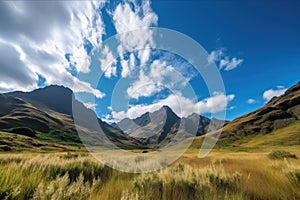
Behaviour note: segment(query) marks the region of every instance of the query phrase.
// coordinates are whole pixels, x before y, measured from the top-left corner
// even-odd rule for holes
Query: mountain
[[[61,86],[56,85],[52,85],[47,87],[37,89],[31,92],[21,92],[17,91],[17,92],[6,93],[6,96],[7,95],[20,98],[29,103],[40,109],[46,109],[65,114],[70,115],[72,115],[72,105],[73,91],[68,88]]]
[[[300,108],[300,82],[289,89],[282,95],[278,97],[273,98],[261,108],[250,113],[242,116],[226,124],[223,129],[220,139],[220,142],[230,143],[238,140],[252,136],[260,135],[264,136],[293,126],[295,130],[299,130]],[[291,135],[287,135],[287,138],[281,138],[281,143],[284,143],[290,140]],[[300,144],[300,136],[299,132],[297,137],[296,134],[294,140]],[[290,130],[291,133],[294,132]]]
[[[32,137],[41,140],[45,141],[71,145],[81,145],[81,140],[76,132],[79,131],[87,135],[95,134],[91,128],[84,126],[88,124],[82,122],[75,128],[72,110],[72,106],[76,106],[77,110],[80,110],[82,116],[87,116],[84,121],[87,121],[92,118],[95,118],[109,139],[119,146],[141,146],[141,143],[133,138],[132,139],[125,135],[119,130],[114,128],[97,118],[94,111],[86,108],[83,104],[76,100],[75,101],[73,93],[70,89],[60,86],[46,86],[48,87],[38,89],[31,92],[15,92],[0,94],[0,130],[19,134]]]
[[[187,118],[179,118],[168,106],[164,106],[158,110],[151,113],[147,112],[133,120],[126,118],[116,124],[110,125],[97,118],[95,112],[87,108],[80,102],[75,99],[72,91],[68,88],[61,86],[54,85],[38,89],[31,92],[22,92],[18,91],[8,93],[0,94],[0,131],[8,132],[26,137],[30,137],[35,140],[47,142],[52,142],[67,145],[82,145],[81,141],[96,146],[105,142],[110,142],[103,136],[107,136],[109,140],[121,147],[130,148],[152,148],[167,145],[174,137],[178,133],[186,133],[179,139],[184,139],[191,136],[204,134],[209,130],[208,126],[213,120],[194,114]],[[99,134],[100,126],[104,134]],[[72,107],[76,107],[73,112]],[[74,121],[76,119],[76,128]],[[74,115],[78,117],[73,118]]]
[[[117,123],[110,125],[97,118],[95,112],[87,108],[80,102],[76,100],[73,93],[70,89],[60,86],[50,86],[38,89],[31,92],[13,92],[0,94],[0,150],[14,150],[18,149],[39,148],[43,149],[47,148],[59,150],[67,149],[64,145],[82,146],[82,140],[89,145],[94,146],[108,142],[112,142],[118,146],[124,148],[160,148],[174,142],[177,143],[193,136],[199,136],[200,140],[206,134],[222,133],[217,144],[234,146],[253,147],[262,146],[267,144],[282,145],[300,145],[300,140],[300,82],[289,89],[281,96],[275,97],[259,109],[235,119],[231,122],[207,118],[194,113],[187,117],[179,117],[167,106],[163,106],[159,110],[152,112],[147,112],[140,116],[134,119],[126,118]],[[102,130],[99,134],[99,126]],[[76,128],[73,122],[76,121]],[[76,107],[73,112],[72,107]],[[73,115],[77,116],[75,119]]]
[[[189,137],[197,136],[202,135],[210,131],[218,129],[224,124],[224,121],[215,119],[210,119],[199,115],[194,113],[186,118],[180,118],[173,112],[171,108],[166,105],[156,111],[152,112],[147,112],[139,117],[132,119],[126,118],[117,123],[115,123],[111,126],[118,128],[133,137],[137,138],[141,141],[146,145],[151,147],[162,146],[167,145],[177,134],[178,143],[179,142]],[[181,137],[178,136],[178,132],[182,132]]]
[[[171,133],[172,128],[180,118],[167,106],[164,106],[158,110],[151,113],[147,112],[140,116],[134,119],[125,118],[113,126],[115,126],[122,130],[126,133],[132,137],[137,138],[141,141],[146,145],[151,147],[159,145],[167,136],[167,135]]]

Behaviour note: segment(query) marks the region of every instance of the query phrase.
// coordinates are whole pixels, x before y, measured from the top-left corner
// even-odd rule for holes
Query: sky
[[[290,87],[299,81],[300,69],[300,2],[295,0],[285,1],[161,1],[145,1],[126,0],[116,1],[0,1],[0,93],[18,90],[28,91],[54,84],[71,88],[75,93],[77,98],[96,112],[98,116],[109,123],[121,120],[126,117],[134,118],[148,111],[154,111],[165,105],[170,106],[179,116],[186,117],[194,112],[208,117],[218,113],[226,113],[226,119],[230,120],[254,110],[262,106],[273,97],[281,95]],[[184,35],[203,47],[204,55],[199,51],[192,51],[184,40],[175,41],[182,48],[199,56],[209,69],[220,74],[225,90],[211,90],[191,59],[167,50],[159,49],[160,44],[156,40],[157,35],[153,28],[164,28]],[[215,77],[209,77],[212,81]]]

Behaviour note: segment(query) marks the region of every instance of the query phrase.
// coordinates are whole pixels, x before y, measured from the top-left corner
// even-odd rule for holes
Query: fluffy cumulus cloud
[[[142,67],[139,73],[139,78],[134,82],[132,84],[127,90],[127,95],[131,98],[138,99],[141,97],[149,97],[161,91],[166,88],[174,92],[179,91],[187,84],[190,78],[188,77],[183,77],[180,72],[176,71],[173,66],[167,64],[167,62],[158,60],[154,60],[147,69]]]
[[[167,105],[180,117],[186,117],[191,114],[194,113],[202,114],[207,113],[216,113],[222,111],[226,109],[229,102],[233,100],[235,96],[234,94],[226,95],[223,93],[216,93],[212,96],[204,99],[200,101],[195,101],[191,99],[185,97],[180,93],[175,94],[170,94],[167,98],[159,100],[149,105],[141,104],[137,105],[133,105],[126,111],[119,111],[121,112],[112,111],[112,117],[116,120],[114,121],[119,121],[127,117],[130,118],[135,118],[147,112],[152,112],[161,108],[162,106]]]
[[[225,51],[227,51],[223,48],[219,49],[217,49],[212,51],[209,55],[208,58],[208,62],[213,63],[211,62],[215,62],[218,65],[220,70],[222,69],[226,71],[228,71],[232,70],[236,68],[242,64],[244,60],[236,57],[231,58],[225,54]]]
[[[112,14],[115,27],[118,33],[126,32],[137,29],[142,28],[149,27],[152,25],[156,25],[158,19],[157,15],[153,12],[150,5],[151,1],[142,1],[142,6],[138,5],[136,1],[128,1],[128,3],[121,3],[117,6]]]
[[[151,50],[154,46],[153,35],[152,31],[134,32],[129,32],[132,31],[157,25],[158,17],[152,10],[150,5],[150,1],[142,1],[141,5],[138,5],[136,1],[128,1],[124,3],[119,3],[111,14],[113,21],[114,26],[118,34],[120,34],[118,37],[120,44],[118,48],[118,52],[121,60],[122,72],[122,77],[126,77],[130,75],[133,67],[134,67],[135,58],[133,55],[126,59],[123,57],[124,53],[138,50],[137,57],[139,60],[141,65],[144,65],[149,59]]]
[[[287,89],[285,87],[281,86],[277,86],[276,89],[272,89],[266,90],[263,94],[263,99],[267,101],[270,101],[273,97],[277,97],[283,94]]]
[[[49,1],[45,2],[37,1],[0,1],[0,48],[3,53],[1,53],[1,62],[6,64],[1,66],[1,76],[0,91],[19,90],[28,91],[37,88],[38,74],[44,77],[46,84],[59,84],[72,88],[75,83],[83,84],[77,91],[92,93],[99,98],[105,95],[98,90],[93,88],[89,83],[81,81],[69,73],[70,67],[74,68],[76,72],[88,73],[91,59],[86,48],[86,43],[88,43],[93,47],[97,47],[101,45],[102,37],[104,30],[104,25],[100,13],[96,11],[103,6],[105,2],[84,1],[71,3],[63,1]]]

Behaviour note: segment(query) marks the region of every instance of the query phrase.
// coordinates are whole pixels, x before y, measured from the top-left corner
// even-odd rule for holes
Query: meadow
[[[300,199],[300,155],[300,151],[294,148],[290,152],[284,151],[239,152],[214,150],[206,157],[201,159],[197,158],[198,150],[189,150],[174,163],[168,167],[155,172],[138,174],[121,172],[104,165],[85,152],[29,153],[0,153],[0,199],[101,199],[154,199],[228,199]]]

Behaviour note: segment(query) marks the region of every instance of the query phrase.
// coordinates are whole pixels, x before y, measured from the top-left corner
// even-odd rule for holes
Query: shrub
[[[30,137],[35,137],[36,135],[35,131],[32,129],[28,127],[17,127],[9,129],[9,132],[18,134],[23,135]]]
[[[277,151],[273,151],[267,156],[271,159],[281,159],[288,158],[292,158],[296,159],[297,157],[296,155],[286,151],[282,151],[278,150]]]
[[[80,155],[76,154],[72,154],[69,152],[67,154],[60,156],[60,158],[69,159],[76,158]]]

